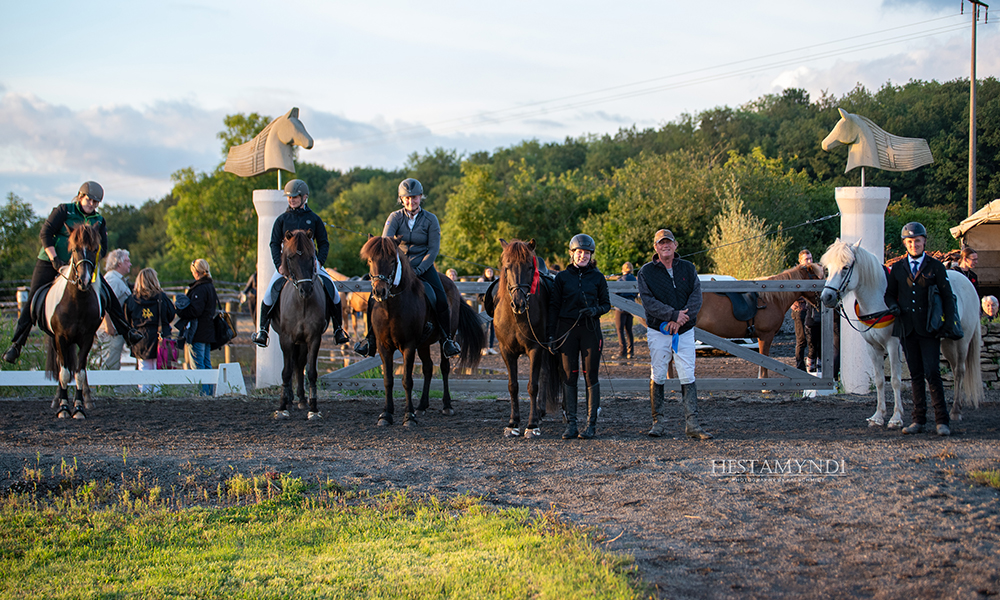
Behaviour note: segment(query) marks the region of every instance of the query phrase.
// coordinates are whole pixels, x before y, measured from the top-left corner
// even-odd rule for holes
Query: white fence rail
[[[215,384],[215,396],[234,394],[239,395],[246,395],[247,391],[239,363],[224,363],[217,369],[136,371],[132,370],[107,371],[103,370],[87,370],[87,378],[90,386],[103,385],[115,386],[122,385],[170,385]],[[26,387],[47,386],[57,386],[59,382],[48,378],[43,371],[1,371],[0,376],[0,386]],[[75,380],[69,384],[75,386]]]

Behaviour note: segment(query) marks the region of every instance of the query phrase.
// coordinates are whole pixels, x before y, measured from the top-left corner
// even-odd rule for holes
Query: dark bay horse
[[[520,356],[527,355],[529,359],[528,393],[530,398],[529,422],[522,435],[527,438],[538,437],[540,433],[539,425],[544,412],[538,404],[540,390],[546,405],[545,409],[554,413],[558,408],[559,377],[558,372],[560,363],[557,354],[550,353],[544,344],[549,297],[549,291],[541,277],[533,239],[528,242],[514,240],[509,243],[501,238],[500,243],[503,248],[493,316],[500,353],[507,367],[511,410],[510,420],[504,434],[507,438],[521,436],[520,421],[518,371],[517,363]]]
[[[434,312],[428,304],[423,283],[416,275],[407,258],[398,248],[398,239],[371,236],[359,253],[369,266],[374,304],[371,315],[372,326],[376,334],[377,348],[382,361],[385,392],[385,406],[377,421],[379,426],[392,425],[394,409],[392,393],[394,376],[393,355],[397,349],[402,353],[404,362],[403,385],[405,392],[404,426],[416,425],[416,414],[427,410],[429,403],[429,391],[433,370],[430,349],[432,343],[440,342],[437,327],[424,327],[428,320],[434,318]],[[451,323],[447,325],[450,332],[457,335],[462,348],[458,361],[461,368],[477,366],[485,343],[483,330],[476,312],[462,301],[456,286],[449,278],[442,277],[441,282],[448,297]],[[448,382],[451,361],[441,353],[440,365],[443,383],[443,414],[453,415]],[[420,402],[415,411],[412,400],[414,358],[418,353],[421,359],[424,382]]]
[[[806,291],[798,292],[793,291],[787,292],[760,292],[757,297],[758,310],[752,321],[761,355],[768,356],[774,338],[783,323],[784,317],[790,307],[800,297],[805,297],[814,307],[818,305],[819,292]],[[748,322],[734,318],[732,301],[724,294],[705,292],[703,296],[703,305],[697,316],[697,327],[724,338],[737,338],[748,337]],[[814,263],[807,265],[800,265],[764,279],[767,280],[824,280],[823,265]],[[759,377],[766,378],[770,375],[768,369],[760,368]]]
[[[38,317],[39,325],[49,334],[46,373],[49,378],[58,380],[59,388],[52,402],[52,408],[58,407],[57,417],[62,418],[87,419],[83,408],[92,409],[93,403],[87,376],[87,364],[90,351],[105,311],[101,296],[100,279],[97,275],[100,245],[100,234],[93,226],[81,225],[73,229],[68,240],[70,263],[62,269],[45,296],[44,313]],[[67,387],[75,376],[76,382],[76,394],[73,408],[70,412]]]
[[[309,409],[307,419],[312,420],[323,418],[317,407],[317,359],[323,334],[327,326],[327,299],[323,285],[316,270],[315,248],[311,236],[311,231],[296,230],[285,233],[281,256],[281,262],[287,281],[276,304],[277,314],[272,320],[272,326],[278,334],[284,360],[281,401],[279,408],[274,415],[276,419],[289,419],[288,406],[293,398],[292,384],[294,379],[300,409]],[[309,397],[306,405],[304,381],[307,377],[309,382]]]

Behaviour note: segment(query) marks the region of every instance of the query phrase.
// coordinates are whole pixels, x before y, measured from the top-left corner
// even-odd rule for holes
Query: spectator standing
[[[157,356],[160,338],[169,339],[171,334],[171,324],[175,315],[175,306],[162,290],[155,269],[145,268],[140,271],[136,279],[135,292],[126,299],[125,308],[125,317],[129,325],[143,333],[143,338],[131,346],[131,352],[137,361],[137,369],[141,371],[155,371],[157,367]],[[158,391],[159,385],[139,384],[139,391],[145,393],[154,393]]]
[[[498,353],[493,347],[495,340],[495,332],[492,318],[488,324],[488,330],[487,334],[488,340],[488,345],[482,352],[483,355],[494,355]],[[482,276],[476,282],[482,282],[491,283],[496,280],[495,270],[491,267],[486,267]],[[481,310],[485,310],[485,293],[478,296],[481,308]]]
[[[212,369],[210,352],[211,346],[215,341],[214,320],[219,302],[210,271],[210,267],[206,259],[197,259],[191,263],[190,269],[195,281],[189,286],[186,294],[191,304],[181,312],[181,317],[192,321],[189,326],[195,328],[190,338],[190,348],[193,362],[196,369]],[[202,384],[202,395],[213,395],[214,385]]]
[[[105,264],[106,273],[105,279],[109,287],[120,303],[124,308],[126,299],[133,294],[126,279],[131,269],[130,254],[128,250],[120,249],[115,249],[108,254]],[[124,336],[119,335],[107,314],[97,334],[102,365],[103,370],[121,370],[121,357],[125,343]]]
[[[617,358],[624,360],[633,358],[634,354],[634,339],[632,330],[634,321],[632,313],[615,308],[615,325],[620,347],[620,352]],[[625,262],[622,266],[622,273],[618,278],[619,281],[636,281],[636,277],[633,274],[633,266],[631,262]],[[619,294],[624,299],[635,301],[637,294]]]
[[[795,350],[795,368],[804,371],[812,371],[818,360],[819,338],[818,328],[816,324],[820,320],[814,315],[815,309],[801,296],[792,306],[792,317],[796,341]],[[813,263],[813,256],[807,248],[803,248],[798,255],[798,265],[808,265]]]

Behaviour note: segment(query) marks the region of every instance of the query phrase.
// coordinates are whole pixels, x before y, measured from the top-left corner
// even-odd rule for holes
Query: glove
[[[593,317],[597,316],[597,309],[594,307],[586,307],[580,310],[580,315],[583,317]]]
[[[901,313],[899,306],[896,304],[894,304],[890,306],[889,305],[888,310],[889,314],[893,315],[894,316],[899,316]]]
[[[54,269],[59,270],[67,264],[59,257],[57,256],[50,261]]]

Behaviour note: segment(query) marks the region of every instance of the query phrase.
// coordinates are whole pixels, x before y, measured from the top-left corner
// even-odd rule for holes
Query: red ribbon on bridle
[[[531,284],[529,291],[530,294],[534,294],[537,292],[538,286],[540,279],[540,273],[539,273],[537,257],[533,257],[534,267],[534,272]]]

